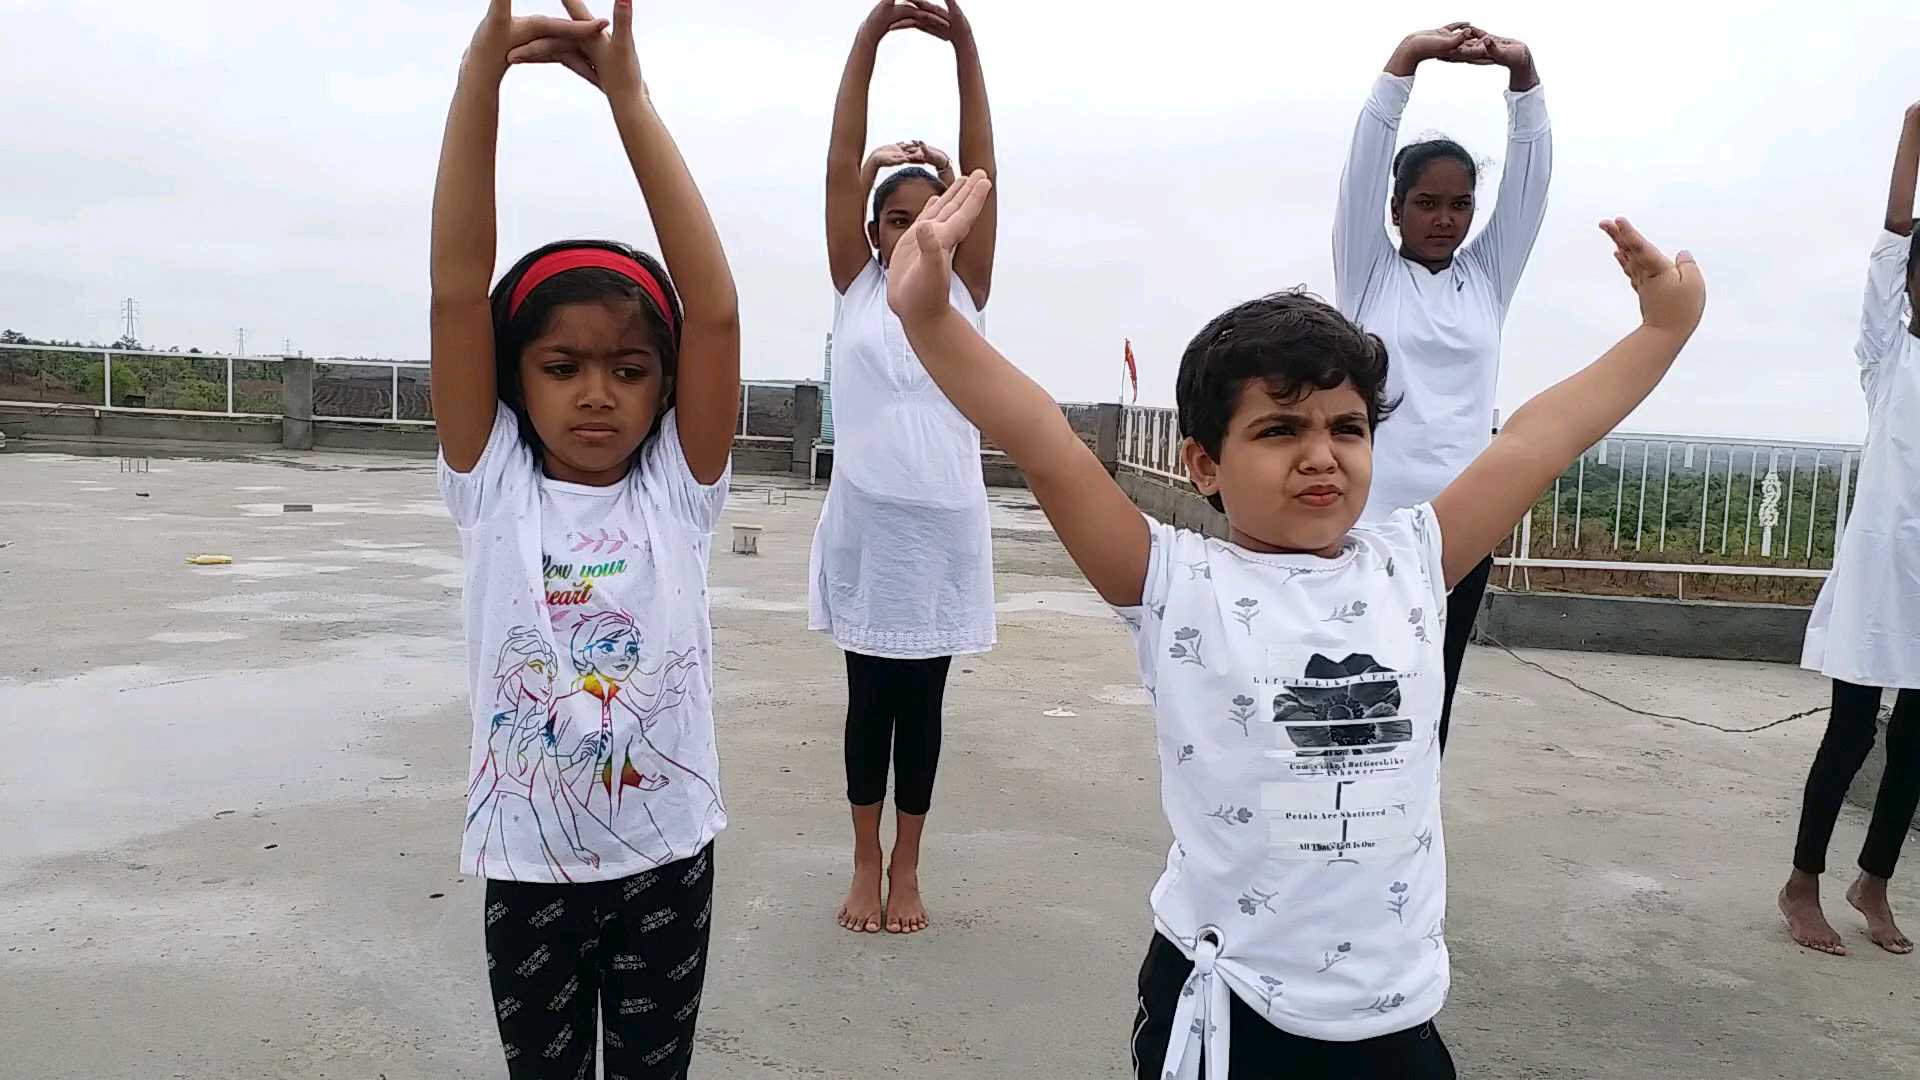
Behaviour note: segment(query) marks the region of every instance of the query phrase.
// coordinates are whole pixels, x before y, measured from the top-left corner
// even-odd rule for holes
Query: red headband
[[[556,251],[542,257],[529,267],[513,291],[509,300],[508,317],[516,315],[530,294],[539,286],[556,275],[576,269],[597,268],[615,271],[637,283],[653,302],[668,328],[670,337],[677,338],[677,329],[664,287],[640,262],[629,256],[607,249],[595,247],[579,247]]]

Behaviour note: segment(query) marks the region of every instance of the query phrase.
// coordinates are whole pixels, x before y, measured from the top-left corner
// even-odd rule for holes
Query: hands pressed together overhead
[[[567,16],[514,15],[511,0],[490,0],[489,10],[476,32],[469,58],[503,71],[509,65],[529,63],[556,63],[568,68],[610,96],[633,94],[644,90],[634,38],[632,0],[615,0],[611,20],[595,16],[583,0],[561,0]]]
[[[960,47],[971,47],[973,43],[972,26],[956,0],[949,0],[944,6],[928,0],[880,0],[863,22],[860,33],[872,45],[887,35],[898,30],[919,30]]]
[[[1492,34],[1468,22],[1456,22],[1437,29],[1418,32],[1408,37],[1402,45],[1413,50],[1416,59],[1468,64],[1501,66],[1512,69],[1531,64],[1531,52],[1524,43],[1514,39]]]
[[[875,172],[881,169],[915,164],[931,166],[945,183],[950,184],[954,181],[952,161],[946,153],[920,140],[911,140],[884,145],[875,149],[867,161],[868,170]]]

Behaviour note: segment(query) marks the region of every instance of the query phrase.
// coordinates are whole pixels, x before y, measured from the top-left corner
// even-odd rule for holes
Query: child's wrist
[[[489,86],[497,88],[503,80],[509,66],[503,57],[496,61],[485,59],[486,53],[477,53],[470,47],[462,56],[458,74],[459,84],[463,86]]]

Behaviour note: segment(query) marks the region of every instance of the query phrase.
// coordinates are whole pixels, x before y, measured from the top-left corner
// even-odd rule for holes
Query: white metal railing
[[[0,404],[196,416],[264,418],[282,415],[283,356],[242,356],[86,347],[0,343]],[[326,421],[424,426],[432,425],[428,364],[408,361],[314,358],[313,418]],[[791,438],[791,381],[743,381],[738,435],[743,439],[776,441]],[[751,410],[756,388],[763,395],[787,393],[787,431],[752,430]]]
[[[741,397],[736,438],[746,441],[790,441],[793,436],[793,400],[796,383],[791,381],[743,380],[741,386]],[[763,402],[770,399],[777,402],[784,391],[786,422],[784,432],[776,430],[753,431],[751,413],[756,388]],[[770,426],[777,429],[780,425],[776,423]]]
[[[1685,574],[1730,574],[1813,579],[1825,577],[1848,513],[1862,447],[1851,444],[1617,432],[1589,450],[1561,476],[1516,530],[1510,553],[1498,560],[1510,569],[1583,569]],[[1119,464],[1178,485],[1188,482],[1175,411],[1162,407],[1128,406],[1122,413]],[[1648,560],[1647,553],[1669,553],[1668,559]]]
[[[1133,405],[1123,407],[1118,458],[1121,465],[1171,481],[1185,483],[1189,478],[1182,451],[1183,436],[1179,430],[1175,411],[1169,408]]]

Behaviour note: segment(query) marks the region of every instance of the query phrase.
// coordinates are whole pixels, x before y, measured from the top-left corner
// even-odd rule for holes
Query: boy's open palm
[[[1638,294],[1643,320],[1647,326],[1689,336],[1701,321],[1706,295],[1704,279],[1692,255],[1683,249],[1675,259],[1670,259],[1645,237],[1624,217],[1600,222],[1600,227],[1616,244],[1614,257]]]
[[[904,323],[939,316],[949,305],[949,286],[955,249],[965,240],[986,205],[992,183],[983,172],[976,171],[930,201],[920,216],[896,244],[888,272],[888,303]]]

